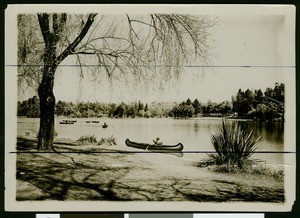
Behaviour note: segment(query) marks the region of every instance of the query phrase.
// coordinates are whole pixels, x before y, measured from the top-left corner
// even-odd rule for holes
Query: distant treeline
[[[148,118],[153,117],[166,117],[172,109],[177,103],[155,102],[150,103],[152,104],[144,104],[140,101],[127,104],[123,102],[119,104],[111,103],[89,102],[71,103],[73,102],[57,101],[55,108],[55,114],[58,116],[75,117],[79,118],[98,117],[116,117],[114,118],[131,117],[133,118],[138,117],[144,117]],[[39,117],[39,100],[35,95],[34,97],[22,102],[18,102],[18,116]]]
[[[264,94],[260,89],[252,91],[248,89],[244,92],[239,89],[237,94],[232,98],[232,111],[237,113],[238,117],[254,119],[268,121],[283,121],[284,117],[284,106],[285,92],[285,88],[283,83],[280,84],[276,83],[274,88],[266,88]]]
[[[89,102],[87,103],[82,102],[76,103],[61,101],[57,101],[55,113],[57,116],[76,117],[82,117],[86,118],[91,117],[113,117],[117,118],[128,117],[144,117],[148,118],[153,117],[162,117],[189,118],[203,116],[213,116],[255,119],[263,121],[282,121],[284,117],[284,84],[280,84],[276,83],[274,88],[267,88],[263,93],[261,89],[255,90],[250,90],[242,91],[240,88],[237,93],[233,96],[231,101],[224,101],[220,103],[216,103],[209,100],[207,103],[202,103],[196,98],[193,102],[189,99],[180,103],[153,102],[150,104],[144,104],[140,101],[127,104],[123,103],[118,104],[112,103]],[[23,102],[18,102],[18,116],[39,117],[39,98],[35,96]]]
[[[240,88],[236,94],[237,95],[232,96],[231,102],[229,101],[224,101],[220,103],[215,103],[209,100],[206,104],[201,104],[196,98],[193,102],[189,99],[175,106],[169,114],[171,116],[177,118],[188,118],[201,116],[210,117],[224,117],[224,116],[236,118],[242,118],[258,120],[263,121],[283,121],[284,117],[284,84],[276,83],[274,88],[267,88],[263,93],[261,89],[252,91],[248,89],[243,92]]]

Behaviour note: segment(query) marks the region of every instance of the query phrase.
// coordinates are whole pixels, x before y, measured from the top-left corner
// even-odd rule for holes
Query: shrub
[[[82,144],[88,143],[89,144],[96,144],[97,142],[97,138],[93,135],[89,135],[85,136],[82,136],[76,141]]]
[[[255,151],[257,149],[256,144],[260,137],[255,137],[252,132],[248,132],[243,130],[239,124],[225,124],[224,118],[222,124],[216,132],[212,134],[211,139],[212,143],[215,153],[209,155],[210,161],[217,165],[222,166],[222,171],[227,171],[227,172],[240,170],[244,171],[247,167],[251,167],[255,161],[255,160],[250,159],[252,155]]]
[[[114,136],[110,136],[112,137],[105,138],[101,138],[98,143],[98,145],[116,145],[116,140]]]

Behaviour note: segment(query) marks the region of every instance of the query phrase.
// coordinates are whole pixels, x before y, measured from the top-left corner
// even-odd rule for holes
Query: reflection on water
[[[194,124],[194,129],[195,133],[197,133],[199,129],[199,125],[196,121]]]
[[[283,144],[284,140],[284,123],[277,122],[271,123],[273,122],[240,122],[243,128],[247,130],[248,129],[252,131],[257,136],[261,135],[262,139],[262,141],[274,141],[276,145],[277,144]]]
[[[58,124],[63,118],[57,118],[56,121],[55,129],[58,134],[57,138],[68,138],[76,140],[84,135],[94,135],[98,138],[114,136],[119,146],[123,146],[126,151],[125,140],[128,138],[134,141],[139,142],[151,143],[154,138],[159,137],[162,142],[166,144],[176,144],[180,142],[184,145],[184,152],[203,151],[212,151],[211,138],[211,133],[217,129],[222,122],[220,118],[206,118],[183,120],[179,120],[168,118],[161,118],[145,119],[141,118],[135,119],[121,119],[99,118],[92,119],[84,118],[77,119],[77,123],[70,125]],[[257,136],[262,136],[258,143],[258,151],[271,151],[279,152],[284,151],[284,127],[283,123],[241,121],[229,120],[231,123],[239,122],[245,130],[252,131]],[[17,135],[27,135],[36,136],[39,125],[39,119],[25,118],[18,118]],[[272,162],[283,163],[283,154],[263,154],[259,157],[269,161],[268,157],[274,156]],[[87,120],[96,120],[100,123],[86,123]],[[102,128],[103,122],[109,124],[108,128]],[[184,157],[190,156],[185,153]]]

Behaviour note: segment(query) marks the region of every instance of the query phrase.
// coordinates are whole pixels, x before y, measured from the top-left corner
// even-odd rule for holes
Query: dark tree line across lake
[[[260,89],[256,90],[247,89],[245,92],[239,89],[237,93],[232,97],[231,101],[224,101],[220,103],[216,103],[209,100],[207,103],[201,103],[198,99],[192,100],[188,99],[180,103],[172,102],[153,102],[150,104],[145,104],[140,101],[127,104],[123,102],[119,104],[112,103],[90,102],[85,102],[75,103],[62,101],[58,101],[55,106],[55,114],[58,116],[63,116],[76,118],[101,117],[114,117],[116,118],[129,117],[133,118],[138,117],[143,117],[147,118],[154,117],[171,117],[183,119],[202,116],[209,117],[219,117],[228,116],[226,117],[253,119],[263,121],[283,121],[284,117],[284,84],[276,83],[274,88],[267,88],[264,92]],[[40,113],[39,108],[39,98],[35,96],[22,102],[18,101],[17,116],[35,117],[39,117]]]

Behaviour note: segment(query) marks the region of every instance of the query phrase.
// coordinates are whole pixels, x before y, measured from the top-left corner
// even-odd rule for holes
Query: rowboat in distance
[[[72,123],[76,123],[78,121],[76,120],[62,120],[63,122]]]
[[[92,121],[92,123],[99,123],[99,121]]]
[[[62,124],[73,124],[77,122],[77,120],[63,120],[58,123]]]
[[[91,121],[86,121],[86,123],[91,123]]]
[[[183,149],[183,145],[180,143],[179,143],[176,145],[159,145],[144,143],[139,143],[131,141],[128,139],[126,139],[125,143],[127,146],[136,148],[145,150],[161,152],[181,152]]]

